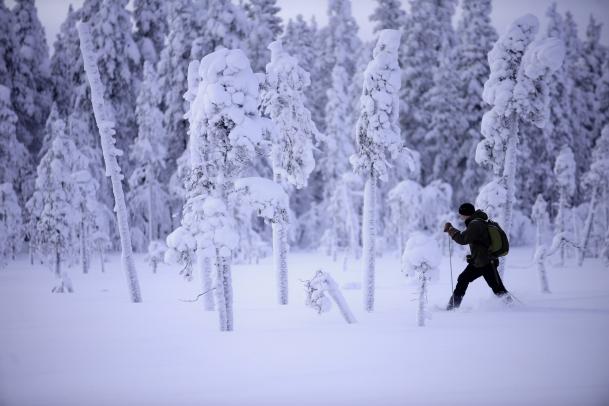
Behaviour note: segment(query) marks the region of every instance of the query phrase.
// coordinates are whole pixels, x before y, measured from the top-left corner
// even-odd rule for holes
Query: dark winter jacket
[[[492,259],[488,251],[490,244],[490,239],[486,223],[488,219],[487,214],[478,209],[473,215],[465,221],[466,229],[462,232],[454,228],[449,229],[449,234],[455,242],[461,245],[469,244],[471,253],[471,258],[470,263],[477,268],[483,267],[489,264]]]

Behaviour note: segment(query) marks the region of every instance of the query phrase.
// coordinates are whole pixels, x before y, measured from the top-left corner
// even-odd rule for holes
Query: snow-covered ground
[[[596,260],[586,260],[583,268],[575,267],[573,258],[564,269],[548,266],[551,294],[541,295],[530,249],[515,249],[511,254],[505,284],[524,304],[508,310],[498,305],[482,278],[472,284],[459,312],[435,312],[425,327],[416,327],[416,289],[401,275],[396,255],[386,255],[378,260],[376,309],[372,314],[362,311],[361,290],[342,290],[359,323],[347,325],[336,308],[320,316],[304,305],[305,291],[300,279],[310,279],[318,268],[330,271],[340,284],[359,281],[358,266],[347,272],[327,257],[311,253],[290,254],[290,305],[276,305],[276,286],[271,257],[256,265],[234,267],[235,332],[219,333],[216,313],[202,311],[203,302],[189,303],[179,299],[193,299],[201,290],[197,277],[188,283],[174,269],[162,264],[154,275],[139,256],[137,261],[144,303],[131,304],[118,256],[113,256],[103,275],[95,264],[87,276],[71,268],[75,294],[52,294],[53,274],[41,266],[30,268],[25,257],[0,272],[0,405],[354,405],[502,405],[609,405],[609,271]],[[451,290],[447,258],[442,260],[440,280],[430,287],[429,304],[445,306]],[[455,279],[464,262],[454,259]]]

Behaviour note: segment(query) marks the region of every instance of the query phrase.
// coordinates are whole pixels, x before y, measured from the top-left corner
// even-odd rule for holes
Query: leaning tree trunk
[[[537,264],[538,272],[540,280],[540,284],[542,293],[551,293],[549,287],[545,262],[547,255],[547,248],[545,245],[541,245],[536,249],[535,256],[535,260]]]
[[[375,288],[375,254],[376,220],[375,213],[376,191],[376,179],[371,173],[366,182],[364,192],[364,202],[362,227],[363,253],[363,281],[364,307],[366,311],[370,312],[374,310]]]
[[[91,90],[91,98],[95,119],[99,129],[102,149],[106,170],[106,174],[110,176],[115,203],[115,208],[122,251],[122,261],[128,284],[131,300],[136,303],[142,301],[138,279],[133,256],[130,231],[128,221],[126,204],[122,185],[123,175],[117,160],[117,156],[120,152],[116,149],[114,136],[115,132],[113,119],[109,115],[109,108],[105,105],[104,94],[104,87],[100,77],[92,38],[89,26],[86,22],[79,22],[77,26],[79,34],[81,51],[83,58],[85,70]]]

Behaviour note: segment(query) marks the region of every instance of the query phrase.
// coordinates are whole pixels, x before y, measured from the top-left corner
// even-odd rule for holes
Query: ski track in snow
[[[609,271],[596,260],[588,258],[580,269],[571,257],[564,268],[547,267],[551,294],[541,294],[535,266],[515,266],[530,263],[531,248],[513,249],[504,282],[523,303],[507,309],[497,303],[482,278],[471,284],[459,312],[433,312],[425,327],[416,327],[416,287],[400,273],[398,255],[386,254],[377,261],[376,311],[365,313],[359,288],[341,290],[359,323],[347,325],[334,304],[330,312],[319,315],[304,305],[305,291],[300,279],[311,279],[317,269],[328,270],[340,285],[360,281],[359,267],[351,262],[348,272],[342,272],[342,259],[334,263],[327,257],[313,253],[294,252],[289,255],[290,304],[277,306],[272,258],[266,258],[258,265],[234,266],[235,332],[219,333],[216,313],[203,311],[203,300],[186,304],[178,299],[193,299],[201,290],[197,274],[191,283],[178,276],[178,269],[161,264],[155,276],[139,254],[136,258],[144,303],[130,303],[118,254],[111,256],[104,275],[95,260],[89,275],[82,275],[77,265],[69,270],[77,293],[52,295],[53,274],[41,265],[31,268],[24,256],[0,273],[0,405],[8,405],[361,405],[505,405],[609,405]],[[450,276],[447,256],[441,262],[439,280],[429,287],[429,307],[445,306],[450,294]],[[458,258],[453,258],[454,279],[465,264]]]

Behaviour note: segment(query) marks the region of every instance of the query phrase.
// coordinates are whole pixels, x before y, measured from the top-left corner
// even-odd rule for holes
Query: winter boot
[[[446,308],[447,311],[455,310],[455,309],[459,308],[460,305],[463,298],[463,296],[459,296],[453,294],[449,300],[449,302]]]

